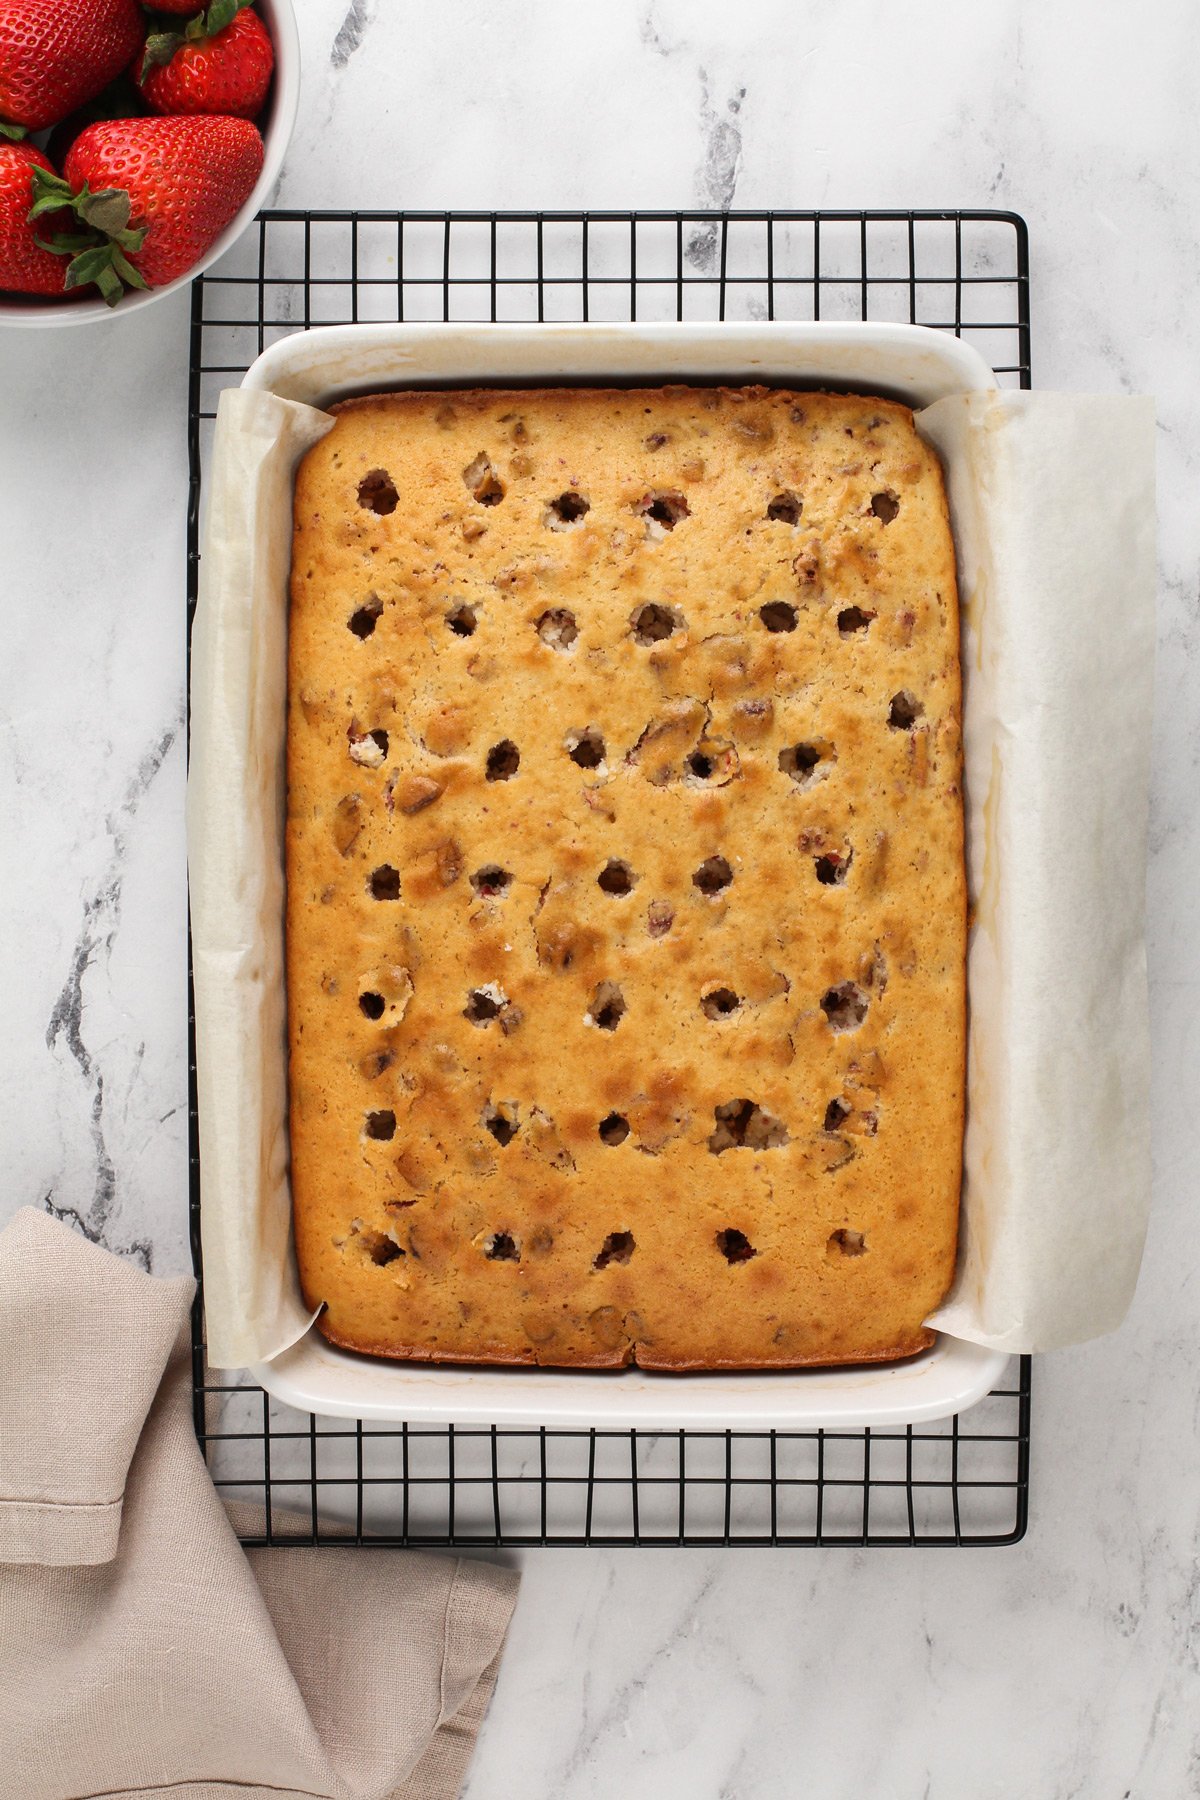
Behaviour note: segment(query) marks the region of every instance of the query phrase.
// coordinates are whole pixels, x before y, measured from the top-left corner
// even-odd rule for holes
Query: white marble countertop
[[[1034,383],[1083,390],[1154,392],[1159,400],[1162,583],[1149,940],[1155,1041],[1156,1211],[1134,1314],[1112,1338],[1038,1363],[1031,1528],[1023,1546],[993,1551],[535,1553],[523,1557],[526,1585],[468,1791],[469,1800],[793,1800],[1173,1799],[1200,1792],[1200,1613],[1195,1240],[1189,1197],[1200,1137],[1197,926],[1200,633],[1194,491],[1199,453],[1200,114],[1194,92],[1200,17],[1186,0],[1134,11],[1116,1],[1008,0],[1006,4],[672,0],[511,1],[298,0],[307,61],[300,124],[279,193],[290,206],[642,207],[699,205],[1013,207],[1031,226]],[[187,1267],[183,799],[183,574],[187,297],[94,330],[0,334],[0,534],[4,566],[0,762],[0,1120],[1,1216],[25,1202],[49,1207],[159,1273]]]

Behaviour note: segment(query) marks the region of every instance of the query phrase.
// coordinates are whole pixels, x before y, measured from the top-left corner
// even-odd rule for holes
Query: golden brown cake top
[[[958,634],[953,557],[940,470],[905,408],[878,399],[760,389],[400,393],[351,402],[303,464],[297,481],[290,654],[288,875],[293,1177],[301,1277],[334,1340],[400,1357],[652,1366],[769,1366],[877,1358],[915,1350],[953,1269],[962,1128],[965,911],[960,783]]]

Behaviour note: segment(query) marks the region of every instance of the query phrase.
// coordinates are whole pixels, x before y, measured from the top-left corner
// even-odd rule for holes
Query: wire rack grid
[[[1028,1518],[1031,1383],[1029,1359],[1013,1360],[1006,1381],[962,1419],[886,1431],[623,1431],[382,1425],[302,1415],[277,1404],[248,1378],[208,1370],[201,1295],[194,1314],[193,1372],[196,1431],[219,1491],[257,1509],[244,1534],[246,1543],[460,1546],[1000,1546],[1022,1538]],[[188,625],[196,599],[200,494],[218,396],[277,337],[325,324],[405,319],[442,321],[868,319],[929,324],[975,343],[1005,386],[1030,386],[1027,234],[1019,216],[997,212],[396,213],[271,211],[263,214],[223,261],[194,285],[189,402]],[[201,1276],[200,1187],[193,1028],[191,1046],[191,1226],[194,1263]]]

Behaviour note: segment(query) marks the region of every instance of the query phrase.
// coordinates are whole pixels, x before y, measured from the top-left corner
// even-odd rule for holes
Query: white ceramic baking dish
[[[899,324],[781,323],[717,324],[368,325],[325,328],[287,336],[269,347],[249,369],[242,385],[320,407],[352,394],[403,386],[666,381],[756,382],[875,391],[920,407],[950,394],[995,388],[995,376],[975,350],[945,333]],[[831,1370],[676,1375],[629,1370],[613,1373],[429,1366],[373,1360],[335,1349],[314,1330],[252,1374],[273,1397],[305,1411],[365,1419],[596,1427],[848,1429],[930,1421],[967,1409],[997,1384],[1008,1356],[942,1334],[927,1352],[903,1363]]]

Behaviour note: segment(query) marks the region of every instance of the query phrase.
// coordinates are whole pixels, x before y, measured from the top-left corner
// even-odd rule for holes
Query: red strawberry
[[[25,130],[37,130],[58,122],[102,89],[127,65],[145,38],[144,16],[136,0],[0,0],[0,118],[9,123],[3,134],[21,137]]]
[[[154,0],[154,11],[176,15],[194,15],[198,10],[197,0]]]
[[[51,164],[43,154],[31,145],[0,141],[0,288],[25,293],[62,296],[66,267],[61,257],[39,246],[37,239],[41,234],[29,220],[33,199],[33,170],[37,168],[53,173]]]
[[[274,55],[270,36],[258,15],[245,9],[251,0],[213,0],[207,11],[190,20],[184,32],[155,33],[148,38],[143,54],[134,68],[143,95],[156,112],[167,114],[222,114],[252,118],[261,112],[274,68]]]
[[[74,142],[65,161],[63,180],[51,174],[37,175],[35,213],[67,205],[86,229],[79,235],[56,239],[56,247],[73,256],[64,282],[68,289],[95,283],[110,306],[119,300],[125,285],[159,287],[186,273],[201,258],[250,195],[263,164],[263,142],[255,126],[246,120],[213,116],[151,118],[99,122],[86,128]]]

